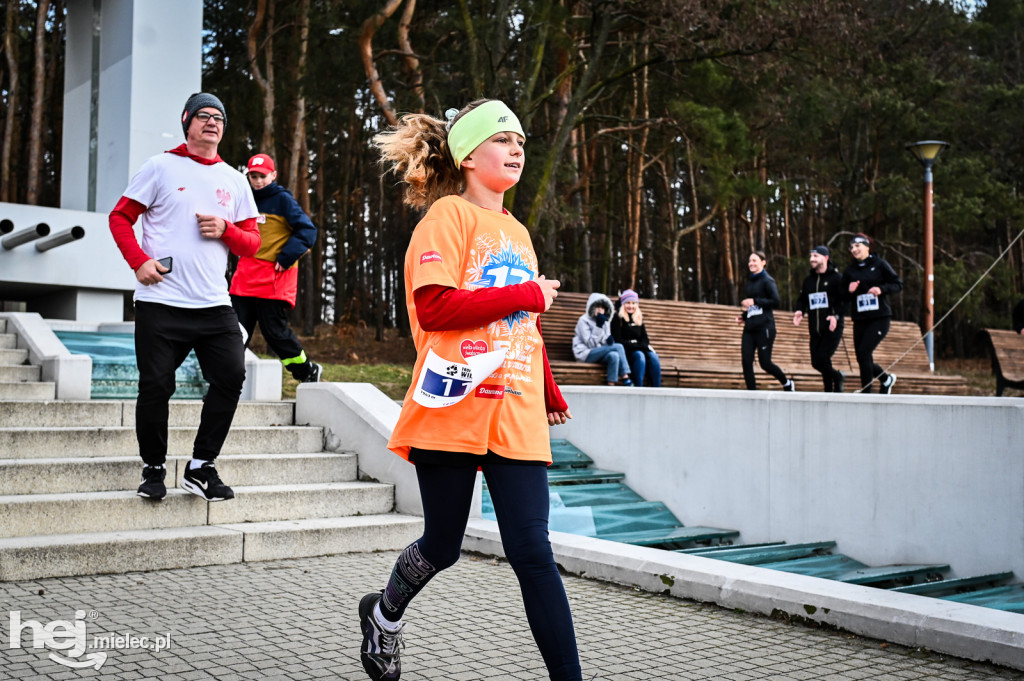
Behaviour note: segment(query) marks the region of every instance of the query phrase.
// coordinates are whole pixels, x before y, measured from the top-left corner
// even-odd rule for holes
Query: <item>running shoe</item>
[[[843,371],[837,371],[835,375],[835,392],[841,393],[844,392],[844,386],[846,375]]]
[[[789,392],[795,392],[795,384],[793,380],[789,379],[786,384],[783,385],[783,390]]]
[[[323,366],[315,362],[310,362],[310,368],[306,377],[300,382],[309,383],[315,383],[320,381],[323,370]]]
[[[234,499],[234,493],[232,489],[222,482],[212,461],[208,461],[197,468],[186,468],[181,483],[181,488],[193,493],[210,502]]]
[[[373,613],[376,605],[382,599],[382,594],[377,592],[365,595],[360,601],[358,610],[363,638],[360,655],[364,669],[373,681],[399,681],[401,673],[400,648],[404,648],[402,637],[403,623],[394,634],[380,627]]]
[[[893,386],[897,379],[896,375],[892,374],[888,374],[888,378],[884,382],[880,382],[880,394],[890,394]]]
[[[142,481],[137,492],[138,496],[155,500],[161,500],[165,497],[167,492],[164,480],[166,475],[166,467],[160,467],[147,465],[143,467],[142,476]]]

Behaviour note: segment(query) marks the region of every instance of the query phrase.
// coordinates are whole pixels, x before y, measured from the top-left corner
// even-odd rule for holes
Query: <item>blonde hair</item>
[[[639,302],[635,301],[637,304],[637,309],[633,316],[633,322],[638,325],[643,325],[643,317],[642,312],[639,306]],[[624,304],[620,304],[619,307],[618,316],[624,321],[628,323],[630,319],[628,314],[625,310]]]
[[[374,136],[371,142],[381,155],[379,163],[388,172],[394,172],[406,185],[403,195],[403,203],[415,208],[427,208],[438,199],[448,195],[459,194],[465,189],[465,181],[461,170],[455,164],[447,143],[447,134],[452,124],[462,116],[489,100],[482,99],[469,103],[447,122],[427,114],[407,114],[401,117],[397,125]]]

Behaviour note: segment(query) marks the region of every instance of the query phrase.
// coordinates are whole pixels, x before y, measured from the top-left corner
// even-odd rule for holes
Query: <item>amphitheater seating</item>
[[[733,389],[745,389],[740,359],[741,326],[734,321],[740,309],[730,306],[688,302],[642,299],[640,304],[651,343],[661,358],[663,385],[670,387]],[[890,332],[875,353],[875,361],[884,368],[890,368],[899,377],[893,392],[908,394],[966,394],[966,381],[962,376],[936,374],[930,371],[926,352],[918,326],[910,322],[893,322]],[[570,385],[604,385],[604,365],[574,361],[571,343],[576,322],[585,309],[588,294],[565,292],[558,295],[551,309],[541,316],[542,331],[556,383]],[[796,381],[797,390],[822,391],[821,376],[810,365],[807,324],[793,327],[791,312],[775,311],[777,334],[772,360]],[[858,370],[853,347],[852,323],[847,319],[844,338],[833,360],[835,367],[847,374],[845,391],[852,392],[859,388]],[[775,380],[757,367],[758,387],[762,389],[782,389]]]
[[[985,333],[988,337],[993,372],[996,379],[996,396],[1002,396],[1006,387],[1018,389],[1024,389],[1024,336],[1011,330],[993,329],[985,329]]]

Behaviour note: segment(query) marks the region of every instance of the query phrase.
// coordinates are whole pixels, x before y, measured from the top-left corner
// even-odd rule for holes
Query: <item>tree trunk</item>
[[[390,101],[385,91],[374,61],[372,43],[374,34],[394,13],[401,4],[403,0],[389,0],[384,7],[363,22],[358,40],[359,49],[363,65],[371,91],[389,125],[396,125],[398,120]]]
[[[728,292],[730,304],[734,305],[738,305],[739,301],[739,293],[736,282],[734,270],[733,222],[731,219],[731,211],[727,210],[723,212],[722,220],[723,226],[722,231],[723,235],[722,262],[724,283],[725,288]]]
[[[14,155],[14,143],[20,92],[16,35],[17,13],[20,3],[9,0],[5,17],[4,44],[4,53],[6,58],[8,74],[7,110],[4,125],[2,152],[0,159],[0,201],[9,202],[17,202],[16,189],[13,185],[11,171],[11,160]]]
[[[247,51],[251,73],[263,97],[263,128],[260,140],[260,152],[275,155],[274,142],[274,123],[275,95],[273,47],[273,38],[275,30],[274,19],[275,0],[256,0],[256,11],[248,30],[247,43]],[[259,65],[259,59],[262,54],[266,68],[265,76]],[[259,36],[265,25],[267,38],[260,44]]]
[[[303,82],[306,74],[309,28],[309,0],[302,0],[299,9],[299,28],[298,55],[290,80],[296,87],[295,97],[296,103],[292,133],[289,146],[289,158],[288,173],[285,186],[297,192],[300,184],[308,183],[308,166],[301,152],[306,143],[306,128],[305,119],[306,101],[303,89]],[[307,191],[295,194],[304,210],[308,213],[309,200]],[[300,175],[305,177],[300,180]]]
[[[399,45],[404,54],[404,61],[410,73],[410,81],[412,85],[412,90],[417,102],[417,110],[421,113],[425,111],[426,105],[425,91],[423,85],[423,76],[419,61],[409,39],[409,29],[412,23],[416,5],[416,0],[407,0],[399,23],[398,38]]]
[[[32,92],[33,92],[30,121],[28,159],[28,168],[26,182],[26,203],[30,205],[38,205],[42,160],[42,139],[45,75],[46,20],[50,5],[49,0],[39,0],[37,7],[34,43],[33,78]]]

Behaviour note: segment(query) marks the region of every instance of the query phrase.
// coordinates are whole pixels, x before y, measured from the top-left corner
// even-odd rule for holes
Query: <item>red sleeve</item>
[[[421,328],[427,331],[439,331],[476,328],[502,318],[517,311],[543,312],[545,305],[542,291],[536,282],[531,281],[520,284],[471,290],[463,290],[437,284],[429,284],[416,289],[413,294],[417,320]]]
[[[142,250],[135,237],[133,227],[139,216],[147,210],[146,206],[132,199],[122,196],[109,215],[109,227],[116,244],[121,252],[125,260],[134,271],[151,258]]]
[[[561,393],[559,388],[555,382],[550,366],[545,345],[542,350],[544,363],[544,393],[546,409],[547,413],[558,412],[564,412],[568,410],[568,405]],[[538,331],[540,331],[540,322],[538,318]]]
[[[260,248],[261,238],[255,216],[236,224],[225,220],[226,228],[221,240],[226,244],[231,252],[239,256],[254,256]]]

